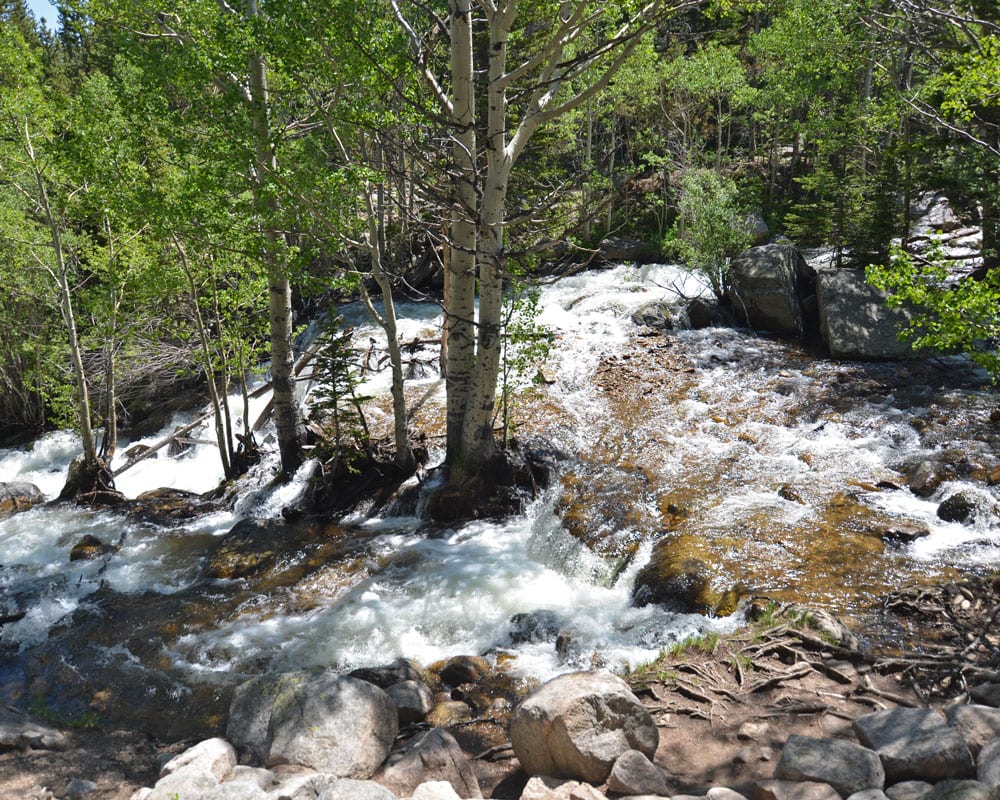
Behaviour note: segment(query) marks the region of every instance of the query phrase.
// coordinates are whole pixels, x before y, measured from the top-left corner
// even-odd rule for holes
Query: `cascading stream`
[[[403,655],[427,663],[457,653],[511,653],[517,674],[540,677],[594,663],[616,668],[637,664],[686,635],[739,622],[632,602],[636,582],[656,583],[658,565],[693,559],[703,565],[707,589],[722,596],[730,590],[812,602],[859,619],[887,589],[961,568],[992,565],[1000,554],[1000,520],[986,513],[965,523],[943,521],[936,513],[942,500],[961,490],[998,503],[997,490],[967,476],[996,449],[998,432],[988,413],[996,398],[980,379],[952,361],[864,365],[818,360],[797,346],[741,330],[651,331],[631,322],[635,311],[654,303],[676,308],[702,290],[675,267],[621,267],[567,277],[542,290],[540,322],[556,334],[546,371],[556,382],[536,387],[513,408],[518,436],[544,435],[570,456],[556,485],[518,517],[442,530],[413,518],[358,520],[330,529],[289,526],[282,531],[296,541],[264,578],[199,582],[207,556],[240,517],[278,518],[308,479],[310,464],[279,494],[264,490],[274,461],[264,463],[235,508],[167,529],[126,520],[116,513],[45,505],[0,522],[0,617],[25,615],[0,627],[0,696],[21,702],[40,691],[52,703],[59,680],[77,708],[92,708],[102,680],[125,682],[118,703],[148,703],[140,716],[184,736],[177,701],[202,708],[198,731],[217,722],[232,683],[260,671],[372,665]],[[413,362],[408,391],[417,426],[440,426],[443,387],[431,369],[440,322],[436,305],[401,304],[401,335]],[[213,447],[197,446],[183,456],[151,459],[124,475],[118,486],[131,496],[160,485],[206,492],[222,478]],[[0,451],[0,481],[31,480],[49,497],[57,495],[76,445],[71,434],[43,436],[30,450]],[[957,453],[968,467],[923,499],[902,488],[911,467]],[[70,548],[88,533],[122,548],[95,561],[69,561]],[[902,521],[927,531],[910,545],[884,541],[879,531]],[[352,307],[344,309],[362,354],[379,335]],[[388,375],[374,357],[362,393],[386,395]],[[372,425],[386,424],[384,399],[371,413]],[[77,677],[59,671],[70,663]]]

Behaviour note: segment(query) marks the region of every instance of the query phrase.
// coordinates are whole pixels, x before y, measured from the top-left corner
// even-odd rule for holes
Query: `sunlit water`
[[[219,584],[218,612],[164,636],[154,659],[113,643],[103,656],[110,664],[120,659],[169,676],[172,685],[222,685],[262,670],[374,665],[402,655],[428,663],[455,653],[514,653],[514,672],[539,677],[595,663],[622,669],[697,631],[732,628],[740,618],[718,619],[631,604],[633,581],[663,536],[691,536],[715,569],[713,580],[788,599],[803,599],[858,616],[888,587],[958,567],[994,565],[1000,552],[1000,525],[988,513],[970,524],[944,523],[935,514],[941,499],[960,489],[996,498],[996,490],[969,479],[945,483],[930,499],[876,487],[880,481],[905,482],[900,474],[920,459],[959,449],[972,460],[991,458],[990,427],[981,423],[996,395],[966,375],[925,386],[926,370],[902,364],[859,366],[818,360],[789,344],[737,330],[677,331],[642,337],[630,318],[635,310],[654,301],[678,305],[702,289],[673,267],[624,267],[568,277],[543,290],[540,321],[557,336],[546,368],[557,381],[520,407],[524,432],[541,431],[569,454],[565,471],[585,487],[567,501],[567,484],[558,484],[520,515],[500,523],[476,522],[432,535],[417,518],[360,520],[339,535],[364,541],[354,561],[309,568],[302,577],[258,593],[239,581]],[[44,642],[75,611],[102,607],[93,598],[148,593],[188,597],[207,553],[240,517],[277,517],[301,490],[316,464],[307,464],[292,483],[275,491],[264,489],[274,468],[273,438],[260,437],[268,454],[233,512],[221,512],[169,529],[127,521],[114,512],[45,505],[0,522],[0,616],[26,615],[0,626],[0,643],[12,660]],[[124,473],[116,484],[129,497],[159,486],[206,492],[223,478],[214,447],[200,445],[174,459],[163,452]],[[72,434],[55,432],[25,450],[0,451],[0,481],[31,480],[50,498],[58,494],[77,444]],[[443,401],[434,348],[423,345],[408,351],[410,395],[432,406]],[[511,638],[512,616],[545,610],[572,644],[557,653],[552,636],[516,645]],[[402,341],[433,339],[440,331],[437,305],[408,303],[400,307]],[[902,519],[924,525],[931,533],[911,545],[887,546],[871,533],[873,523]],[[569,529],[562,515],[574,504],[591,504],[583,519],[613,545],[587,548]],[[70,549],[87,533],[121,548],[108,558],[70,563]],[[381,337],[356,305],[343,310],[361,353]],[[384,395],[389,380],[378,346],[371,354],[363,392]],[[188,421],[178,417],[146,446]],[[208,422],[190,438],[211,439]],[[259,400],[249,416],[254,420],[267,399]]]

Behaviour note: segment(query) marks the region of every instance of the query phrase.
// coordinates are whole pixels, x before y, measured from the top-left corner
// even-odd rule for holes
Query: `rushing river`
[[[1000,426],[989,419],[997,397],[976,373],[956,362],[842,363],[819,359],[791,343],[732,329],[653,331],[634,324],[633,312],[653,302],[677,306],[701,289],[671,266],[624,267],[567,277],[543,289],[540,320],[556,337],[545,372],[555,381],[535,388],[513,409],[519,435],[542,434],[568,455],[560,481],[518,517],[442,530],[413,517],[361,519],[337,527],[300,530],[302,546],[287,554],[265,582],[198,580],[207,554],[241,517],[275,518],[303,487],[312,466],[275,493],[264,489],[275,459],[266,460],[234,509],[165,528],[129,520],[116,512],[43,505],[0,522],[0,618],[25,615],[0,626],[0,698],[62,709],[61,692],[72,697],[61,713],[106,712],[183,736],[217,724],[228,691],[238,679],[267,670],[374,665],[402,655],[427,663],[458,653],[500,653],[514,674],[539,677],[594,662],[620,669],[653,657],[662,648],[698,631],[732,628],[740,618],[678,613],[656,604],[634,607],[633,584],[663,541],[704,565],[711,585],[817,604],[862,620],[880,595],[893,588],[965,568],[991,568],[1000,557],[1000,519],[983,512],[962,523],[942,521],[936,511],[942,499],[961,490],[981,499],[986,510],[999,496],[979,474],[995,465]],[[413,341],[408,391],[418,424],[439,428],[444,390],[435,373],[436,352],[425,344],[440,328],[438,308],[430,303],[403,305],[402,340]],[[206,492],[223,477],[214,448],[202,444],[179,456],[151,458],[122,475],[117,485],[128,497],[159,486]],[[21,450],[0,451],[0,481],[32,481],[50,498],[58,494],[78,442],[69,433],[54,433]],[[932,495],[921,499],[906,489],[906,474],[923,461],[944,460],[958,467]],[[102,559],[70,562],[69,550],[87,534],[120,548]],[[346,309],[360,351],[379,338],[354,307]],[[888,543],[879,532],[903,522],[926,533],[909,544]],[[385,392],[385,370],[369,373],[366,392]],[[537,611],[529,636],[511,618]],[[187,421],[179,416],[160,435]],[[371,410],[376,426],[385,411]]]

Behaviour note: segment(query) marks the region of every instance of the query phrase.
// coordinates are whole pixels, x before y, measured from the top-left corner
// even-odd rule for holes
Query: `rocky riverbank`
[[[960,791],[963,797],[985,797],[1000,781],[1000,692],[995,685],[994,581],[975,579],[889,598],[883,606],[915,640],[927,624],[944,632],[929,648],[876,656],[832,617],[795,606],[755,605],[758,620],[737,634],[695,640],[633,670],[626,681],[599,670],[566,674],[539,688],[509,680],[498,666],[478,657],[458,657],[425,669],[405,661],[348,675],[295,673],[257,678],[239,689],[230,710],[225,738],[164,746],[139,733],[63,730],[4,711],[0,718],[0,798],[88,798],[92,800],[245,798],[301,800],[494,797],[527,800],[595,800],[618,797],[790,800],[847,798],[857,791],[875,791],[867,800],[928,800]]]

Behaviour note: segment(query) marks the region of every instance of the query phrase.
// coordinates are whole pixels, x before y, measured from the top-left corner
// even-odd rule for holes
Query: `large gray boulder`
[[[949,726],[943,715],[932,709],[896,708],[865,715],[855,720],[853,726],[855,733],[862,744],[878,753],[883,765],[888,784],[910,780],[934,782],[952,778],[966,778],[976,775],[971,753],[963,738]]]
[[[984,746],[1000,734],[1000,709],[984,705],[966,704],[958,704],[947,708],[946,715],[948,722],[964,739],[974,757],[976,757]]]
[[[376,780],[400,796],[410,796],[420,784],[429,781],[444,781],[450,783],[462,798],[481,798],[482,794],[475,773],[457,741],[449,732],[440,728],[434,728],[415,737],[400,750],[392,754],[384,766],[376,775]]]
[[[775,779],[828,783],[845,797],[867,789],[882,789],[885,782],[885,774],[878,755],[873,751],[852,742],[840,739],[819,739],[793,734],[788,738],[774,773]]]
[[[795,246],[786,244],[769,244],[749,249],[731,262],[729,273],[731,289],[729,294],[737,319],[746,321],[752,328],[801,336],[809,330],[809,320],[803,304],[814,292],[815,273]]]
[[[652,759],[658,745],[660,735],[649,713],[621,678],[606,672],[586,671],[564,674],[546,683],[523,701],[516,710],[510,726],[511,744],[523,768],[529,775],[574,778],[594,784],[601,784],[607,779],[616,760],[626,751],[635,749]]]
[[[385,759],[398,731],[397,709],[384,691],[373,684],[330,672],[317,674],[298,672],[254,679],[237,688],[231,706],[227,734],[230,741],[250,758],[269,765],[296,764],[309,767],[340,778],[365,779],[371,777]]]
[[[667,796],[671,794],[665,772],[654,764],[642,753],[636,750],[628,750],[617,759],[608,778],[608,790],[623,795],[652,795]]]
[[[898,334],[909,323],[909,315],[903,308],[888,308],[885,303],[885,294],[868,284],[863,270],[845,269],[826,269],[818,272],[816,284],[820,333],[832,357],[837,358],[869,360],[896,359],[912,356],[913,352],[909,344],[899,339]]]
[[[38,487],[31,483],[25,482],[0,482],[0,520],[19,512],[27,510],[44,501],[44,496]]]

